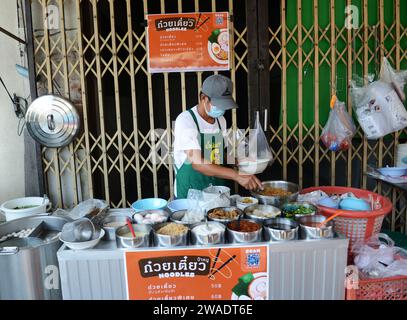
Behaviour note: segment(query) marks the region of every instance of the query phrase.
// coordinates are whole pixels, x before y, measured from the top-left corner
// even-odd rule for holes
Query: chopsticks
[[[215,274],[221,270],[227,265],[231,262],[236,258],[236,255],[234,255],[230,258],[224,263],[219,267],[221,268],[216,269],[215,272],[210,273],[208,276],[208,278],[210,278],[214,276]]]
[[[213,270],[214,269],[220,254],[221,250],[221,248],[218,249],[218,250],[212,266],[210,270]]]

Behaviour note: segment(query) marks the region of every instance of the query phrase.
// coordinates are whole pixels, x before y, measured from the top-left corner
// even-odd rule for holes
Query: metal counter
[[[269,294],[271,300],[343,300],[345,295],[345,269],[347,265],[348,240],[341,238],[322,240],[302,240],[287,242],[257,243],[252,245],[267,244],[269,251],[269,277],[270,281]],[[127,298],[124,261],[124,250],[117,248],[115,241],[101,241],[98,246],[90,250],[72,251],[65,246],[61,247],[57,254],[59,262],[63,300],[77,299],[96,299],[123,300]],[[221,247],[237,246],[228,244]],[[148,248],[152,250],[161,250],[158,248]]]

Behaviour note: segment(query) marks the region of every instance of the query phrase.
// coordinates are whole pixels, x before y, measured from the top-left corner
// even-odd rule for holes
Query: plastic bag
[[[371,278],[383,278],[397,276],[407,275],[407,252],[400,248],[394,246],[394,242],[387,234],[378,234],[365,241],[360,241],[355,243],[352,250],[355,255],[354,262],[364,277]]]
[[[380,80],[371,83],[366,86],[360,85],[355,81],[351,81],[351,94],[355,111],[359,122],[368,139],[378,139],[390,133],[404,129],[407,125],[407,112],[403,104],[405,99],[404,90],[404,86],[407,80],[407,71],[397,72],[391,67],[387,59],[383,58],[382,67],[380,75]]]
[[[323,130],[321,135],[321,139],[324,144],[329,150],[334,151],[339,151],[346,150],[350,147],[352,139],[356,132],[356,127],[351,117],[346,110],[345,103],[339,101],[334,95],[331,105],[332,108],[329,115],[328,121],[325,126]]]
[[[245,139],[240,139],[238,146],[238,161],[239,169],[242,173],[251,174],[257,174],[263,172],[269,164],[270,165],[273,161],[273,157],[272,152],[267,139],[260,123],[259,114],[257,114],[255,128],[249,132],[249,140]]]
[[[76,220],[83,217],[86,217],[92,220],[92,223],[99,224],[103,218],[107,215],[108,205],[105,201],[96,199],[90,199],[80,203],[76,206],[70,211],[59,209],[55,211],[53,215],[59,216],[63,216],[71,218],[72,220]]]
[[[193,189],[189,189],[187,197],[188,203],[189,208],[185,214],[182,219],[182,221],[187,222],[199,222],[205,219],[205,211],[203,207],[202,206],[203,198],[202,191]]]

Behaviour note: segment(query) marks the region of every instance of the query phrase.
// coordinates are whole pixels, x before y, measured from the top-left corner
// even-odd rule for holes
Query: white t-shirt
[[[187,158],[185,150],[201,150],[201,148],[198,136],[199,132],[193,118],[189,111],[185,111],[178,116],[175,122],[173,151],[174,155],[174,163],[177,169],[180,169]],[[209,134],[218,133],[219,131],[218,121],[215,120],[214,124],[211,124],[205,121],[199,114],[197,110],[197,105],[191,109],[196,116],[201,133]],[[223,116],[218,118],[224,138],[227,135],[226,120]],[[176,194],[176,180],[175,183],[175,196]]]

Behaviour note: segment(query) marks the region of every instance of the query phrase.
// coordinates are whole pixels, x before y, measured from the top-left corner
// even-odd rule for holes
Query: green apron
[[[195,170],[190,162],[186,159],[181,168],[176,171],[177,200],[187,198],[188,190],[191,189],[202,190],[211,184],[215,186],[226,186],[227,184],[226,180],[214,177],[206,176]],[[214,164],[222,165],[223,161],[224,141],[220,124],[218,119],[216,119],[219,129],[219,133],[207,134],[201,133],[196,116],[192,110],[188,110],[190,113],[197,127],[198,131],[201,148],[201,157]]]

